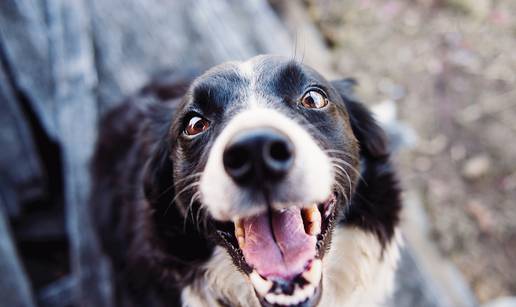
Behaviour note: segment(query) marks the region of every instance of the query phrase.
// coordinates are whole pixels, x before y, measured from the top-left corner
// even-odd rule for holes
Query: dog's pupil
[[[312,98],[312,94],[310,94],[306,99],[306,104],[310,107],[316,107],[315,101],[313,97]]]
[[[199,119],[194,125],[194,129],[197,131],[202,131],[205,125],[204,124],[203,120],[201,119]]]

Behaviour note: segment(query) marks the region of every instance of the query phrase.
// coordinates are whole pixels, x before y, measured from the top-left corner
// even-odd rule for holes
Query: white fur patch
[[[365,307],[379,307],[393,293],[395,272],[400,253],[399,248],[402,244],[401,235],[397,232],[391,244],[385,248],[382,258],[380,242],[375,236],[355,228],[337,228],[333,236],[333,242],[329,252],[323,260],[323,289],[321,301],[318,307],[331,307],[335,306],[344,307],[358,306]],[[219,306],[218,299],[225,301],[232,306],[260,306],[249,279],[234,266],[229,255],[222,247],[217,247],[211,260],[205,264],[206,273],[182,291],[183,306],[195,307],[200,306]]]
[[[226,301],[232,306],[260,306],[249,279],[241,272],[236,268],[226,250],[223,247],[217,246],[210,261],[204,265],[205,273],[191,285],[185,288],[182,293],[183,306],[195,307],[216,306],[220,306],[218,299]]]
[[[241,112],[235,116],[217,138],[211,149],[207,163],[200,181],[201,200],[215,219],[229,221],[238,216],[247,216],[259,213],[265,209],[260,203],[253,206],[242,192],[241,188],[237,186],[224,170],[223,161],[223,153],[226,146],[233,136],[239,132],[250,129],[261,128],[269,128],[276,129],[290,138],[295,148],[295,157],[292,169],[284,180],[276,186],[281,195],[276,195],[276,198],[282,200],[280,206],[287,207],[296,204],[308,205],[325,201],[330,195],[334,176],[330,161],[328,157],[305,130],[296,122],[275,110],[266,108],[255,107]],[[247,206],[242,206],[243,202]]]
[[[259,56],[257,59],[253,59],[237,64],[238,69],[242,76],[248,80],[250,85],[247,91],[246,100],[246,105],[250,108],[259,107],[258,98],[256,92],[256,75],[254,69],[255,65],[255,61],[259,60]]]
[[[349,307],[353,306],[370,307],[381,306],[394,290],[394,283],[395,273],[400,254],[399,249],[402,244],[401,235],[397,231],[390,245],[385,248],[383,255],[381,253],[381,244],[374,235],[355,228],[337,228],[334,234],[330,250],[323,260],[323,294],[320,306],[332,306]]]

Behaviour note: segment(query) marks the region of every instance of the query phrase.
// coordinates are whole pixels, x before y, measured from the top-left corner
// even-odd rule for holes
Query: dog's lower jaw
[[[372,234],[359,229],[339,226],[335,230],[330,250],[323,260],[323,277],[322,296],[318,307],[335,306],[349,307],[353,306],[378,307],[390,296],[394,289],[394,277],[400,253],[399,249],[402,244],[401,236],[398,231],[387,245],[383,249],[377,238]],[[204,266],[205,273],[182,291],[183,306],[197,307],[206,306],[261,306],[248,277],[236,269],[230,257],[222,247],[217,247],[212,257]]]

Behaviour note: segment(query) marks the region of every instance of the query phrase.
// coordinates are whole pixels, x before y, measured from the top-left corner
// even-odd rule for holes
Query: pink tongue
[[[245,243],[242,249],[246,261],[256,269],[259,274],[265,277],[276,277],[284,279],[291,279],[303,271],[307,262],[315,257],[316,249],[316,237],[307,235],[304,229],[303,221],[301,215],[300,209],[296,207],[292,207],[280,211],[273,211],[271,220],[268,212],[242,220],[245,233]]]

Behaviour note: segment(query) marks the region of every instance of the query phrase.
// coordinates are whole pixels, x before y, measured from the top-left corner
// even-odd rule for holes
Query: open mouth
[[[322,272],[322,259],[329,243],[336,213],[336,196],[332,195],[325,202],[301,206],[293,206],[278,210],[272,209],[250,217],[236,219],[232,222],[217,225],[218,232],[238,268],[248,275],[262,306],[313,306],[317,304],[321,294]]]

